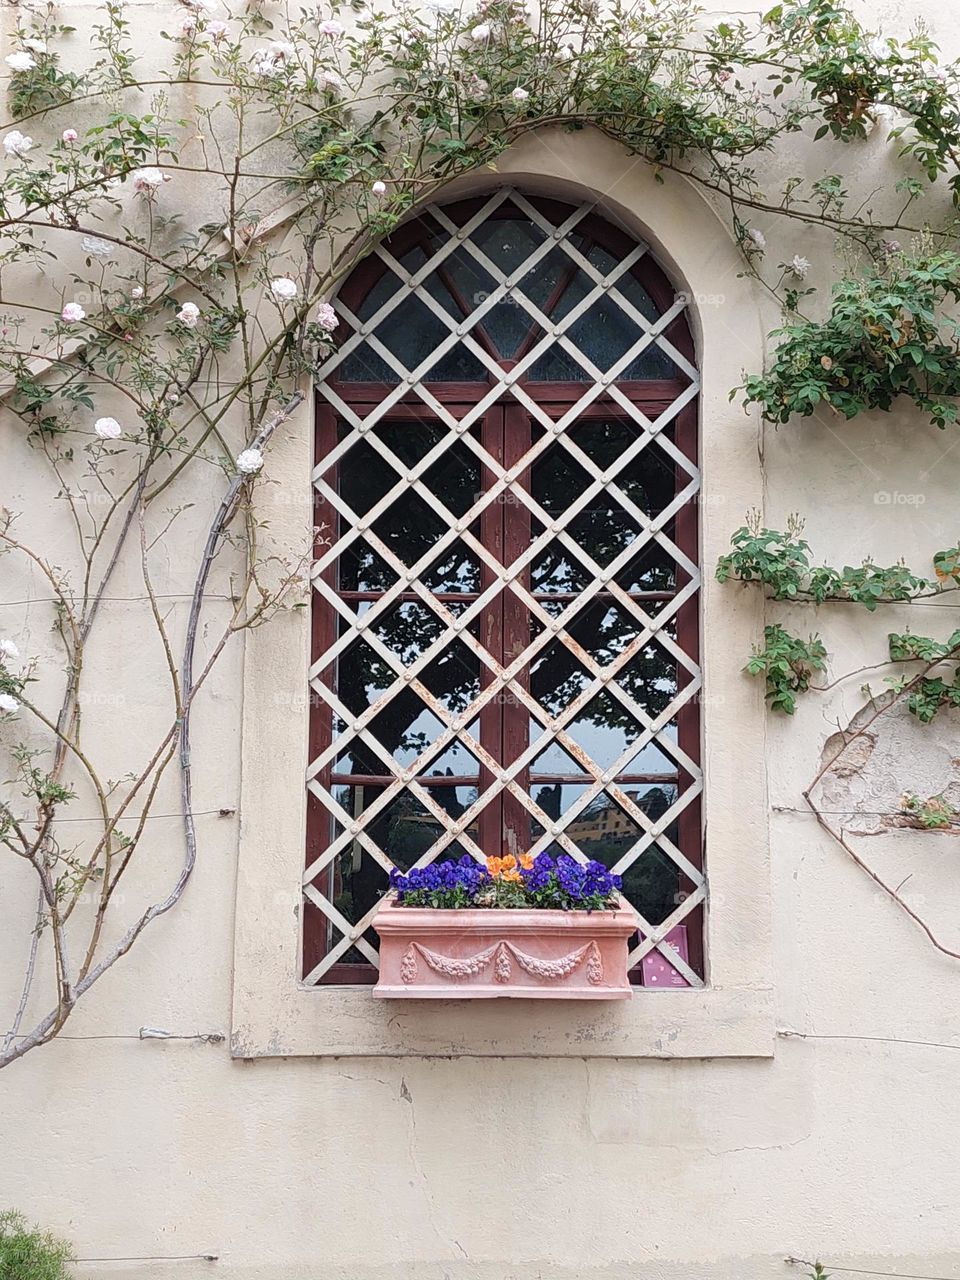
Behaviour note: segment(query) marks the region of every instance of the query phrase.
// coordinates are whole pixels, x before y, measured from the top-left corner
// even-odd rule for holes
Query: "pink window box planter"
[[[372,921],[381,941],[379,979],[372,992],[377,998],[436,999],[519,998],[589,1000],[627,999],[633,993],[627,978],[628,939],[637,931],[636,917],[626,904],[600,912],[497,908],[437,909],[398,906],[388,897]]]

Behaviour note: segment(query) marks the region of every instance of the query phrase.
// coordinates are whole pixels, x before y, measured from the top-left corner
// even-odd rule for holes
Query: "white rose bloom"
[[[236,460],[237,471],[242,475],[254,475],[262,468],[264,459],[260,450],[252,448],[241,451]]]
[[[283,75],[286,68],[295,62],[293,46],[285,45],[278,41],[268,50],[259,50],[254,57],[253,68],[258,75],[268,77],[279,77]],[[289,56],[282,52],[283,48],[291,50]]]
[[[275,58],[279,58],[295,62],[296,50],[294,45],[288,42],[280,41],[273,41],[269,47],[269,51]]]
[[[320,73],[320,81],[325,87],[333,92],[342,93],[346,86],[344,80],[337,72],[326,70]]]
[[[871,55],[875,60],[880,61],[885,60],[889,55],[890,51],[887,39],[878,35],[869,40],[868,49]]]
[[[227,35],[229,29],[227,23],[221,20],[213,20],[208,23],[206,27],[206,33],[216,41],[219,41]]]
[[[195,328],[200,317],[200,310],[194,303],[186,302],[177,313],[177,319],[185,326],[189,328]]]
[[[147,167],[136,170],[132,173],[133,188],[137,193],[151,196],[163,185],[167,178],[160,169],[153,167]]]
[[[37,65],[36,61],[30,52],[24,51],[17,51],[6,56],[5,61],[9,68],[14,72],[25,72],[34,69]]]
[[[523,102],[529,99],[529,92],[525,89],[521,87],[516,87],[511,93],[511,98],[518,102]]]
[[[111,440],[120,438],[123,434],[123,430],[120,423],[115,419],[111,417],[105,417],[96,420],[94,427],[94,432],[100,439]]]
[[[477,43],[482,43],[487,41],[493,32],[490,24],[482,23],[473,28],[470,32],[470,36],[473,41]]]
[[[0,693],[0,711],[4,712],[15,713],[19,708],[19,702],[9,694],[5,693]]]
[[[83,320],[86,314],[84,309],[80,304],[74,303],[66,303],[62,309],[61,314],[61,319],[66,323],[76,323]]]
[[[807,277],[812,265],[810,261],[804,257],[798,254],[793,257],[790,264],[790,268],[792,272],[798,279],[803,280]]]
[[[333,36],[342,35],[345,29],[342,23],[334,19],[323,21],[319,26],[319,31],[323,34]]]
[[[371,189],[372,193],[377,196],[381,196],[385,194],[387,190],[386,185],[384,182],[378,180],[373,183]]]
[[[750,228],[747,233],[747,238],[753,248],[761,252],[765,250],[767,246],[766,238],[763,232],[756,228]]]
[[[16,660],[20,657],[19,649],[13,641],[8,639],[0,639],[0,655],[9,660]]]
[[[338,327],[339,319],[334,309],[330,303],[320,303],[317,309],[316,318],[316,322],[320,328],[329,333]]]
[[[131,298],[135,300],[139,300],[143,298],[144,294],[144,289],[140,286],[134,286],[131,291]]]
[[[4,150],[7,156],[21,156],[26,154],[34,145],[32,137],[24,135],[20,130],[12,130],[3,139]]]
[[[77,142],[79,135],[76,129],[69,128],[62,132],[62,141],[68,144]]]
[[[178,35],[182,38],[186,38],[194,34],[197,28],[197,16],[190,14],[183,17],[178,26]]]
[[[45,53],[47,49],[46,42],[42,39],[35,37],[30,37],[23,41],[24,48],[36,53]]]
[[[297,296],[298,290],[298,286],[296,282],[288,277],[279,277],[270,281],[270,287],[274,296],[282,301],[286,301],[291,300]]]

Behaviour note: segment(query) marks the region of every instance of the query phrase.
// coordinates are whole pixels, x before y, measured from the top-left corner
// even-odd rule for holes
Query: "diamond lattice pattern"
[[[320,371],[327,421],[313,481],[329,537],[313,565],[314,607],[324,616],[310,672],[316,751],[306,781],[323,830],[311,847],[304,878],[305,912],[321,927],[323,946],[307,958],[307,983],[329,980],[335,965],[378,963],[371,918],[390,871],[465,853],[479,859],[505,848],[600,859],[621,874],[638,922],[631,963],[658,948],[694,987],[703,981],[665,940],[704,900],[704,876],[685,838],[703,783],[686,724],[702,680],[695,657],[679,639],[700,585],[698,566],[677,535],[678,517],[697,497],[700,473],[679,443],[678,418],[698,395],[698,372],[667,335],[685,308],[682,296],[658,309],[638,277],[645,244],[617,256],[583,231],[591,209],[541,204],[503,189],[465,217],[434,206],[420,216],[430,233],[396,254],[387,242],[376,250],[384,271],[355,307],[336,301],[346,338]],[[658,406],[635,393],[639,381],[658,380]],[[564,383],[565,399],[554,404],[542,393],[548,383]],[[470,386],[454,400],[449,385]]]

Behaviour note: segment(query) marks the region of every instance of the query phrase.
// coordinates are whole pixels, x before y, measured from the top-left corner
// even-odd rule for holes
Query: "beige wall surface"
[[[298,760],[305,712],[298,696],[269,693],[270,652],[299,652],[295,615],[256,636],[257,665],[237,645],[218,667],[195,712],[200,859],[183,903],[155,925],[82,1003],[59,1039],[0,1073],[0,1207],[14,1206],[73,1240],[83,1276],[144,1280],[222,1275],[224,1280],[762,1280],[801,1274],[787,1257],[818,1258],[868,1275],[960,1276],[960,964],[938,952],[817,827],[801,799],[827,741],[861,704],[858,679],[807,701],[792,720],[756,718],[759,733],[747,744],[732,728],[707,737],[709,808],[717,815],[720,866],[736,865],[739,816],[759,803],[762,831],[743,832],[752,847],[768,848],[775,1036],[771,1057],[349,1056],[351,1011],[342,1011],[334,1033],[344,1056],[233,1057],[235,938],[239,971],[271,964],[272,933],[256,934],[256,910],[236,929],[238,852],[258,863],[249,832],[262,828],[265,792],[256,783],[285,764],[263,745],[286,735]],[[757,492],[769,525],[804,513],[815,553],[830,562],[905,560],[926,573],[933,552],[955,540],[960,428],[941,434],[902,407],[847,424],[824,418],[766,433],[761,451],[754,422],[725,403],[740,366],[755,368],[776,314],[726,267],[712,271],[708,246],[670,241],[669,200],[675,200],[675,237],[699,219],[713,220],[717,263],[733,260],[727,232],[692,189],[669,183],[656,216],[640,197],[649,176],[619,183],[635,160],[555,155],[557,181],[585,184],[592,165],[612,164],[602,194],[651,231],[661,257],[683,277],[702,262],[698,298],[704,381],[704,452],[734,467],[726,478],[706,473],[705,573]],[[121,565],[94,657],[102,678],[84,709],[105,772],[117,777],[131,765],[142,726],[156,727],[162,655],[144,636],[146,604],[124,600],[138,594],[136,565]],[[960,949],[960,881],[952,844],[875,824],[857,846],[954,948]],[[905,788],[927,793],[958,785],[957,711],[920,739],[915,725],[896,719],[865,776],[835,796],[837,807],[883,809]],[[736,672],[761,630],[760,607],[735,587],[708,589],[715,629],[705,628],[710,697],[747,715],[760,693]],[[22,533],[69,557],[70,535],[34,454],[11,415],[0,411],[0,503],[20,511]],[[869,663],[885,652],[885,635],[908,621],[904,611],[767,609],[767,619],[823,633],[837,674]],[[28,876],[5,867],[0,907],[0,1031],[15,1005],[29,940],[23,927],[34,905]],[[164,884],[182,856],[176,794],[172,784],[155,810],[148,857],[128,887],[131,911]],[[195,480],[175,500],[192,501],[163,554],[155,589],[175,597],[192,586],[188,565],[208,516],[210,492]],[[950,0],[862,3],[858,9],[889,31],[902,34],[923,17],[950,53],[960,51],[960,17]],[[837,153],[851,186],[889,192],[896,170],[881,136]],[[813,260],[816,284],[829,284],[833,246],[828,236],[761,222],[784,261],[797,252]],[[0,629],[32,653],[52,657],[48,606],[9,604]],[[266,491],[280,512],[295,481],[307,417],[275,445],[277,484]],[[0,601],[40,600],[43,584],[22,565],[0,562]],[[503,168],[549,183],[550,165],[535,148],[508,158]],[[956,615],[941,604],[923,611],[923,631],[945,637]],[[803,171],[805,155],[796,147],[772,157],[769,178]],[[283,884],[261,916],[287,919],[295,940],[293,897]],[[297,1034],[319,1044],[327,1034],[321,1002]],[[131,4],[146,34],[159,26],[159,7]],[[273,816],[278,832],[300,831],[300,813]],[[141,1028],[159,1028],[185,1039],[139,1039]],[[640,995],[646,1020],[656,1022],[656,994]],[[264,842],[263,865],[290,852]],[[275,709],[270,732],[261,739],[257,719]],[[507,1010],[522,1041],[524,1009]],[[182,623],[186,602],[172,602],[174,626]],[[734,985],[749,989],[748,963]]]

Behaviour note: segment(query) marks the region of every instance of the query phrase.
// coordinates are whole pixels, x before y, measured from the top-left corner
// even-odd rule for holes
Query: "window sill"
[[[281,1008],[249,1004],[235,1020],[231,1046],[233,1057],[244,1059],[290,1056],[333,1057],[647,1057],[654,1058],[773,1057],[775,1022],[771,988],[712,988],[665,991],[637,989],[629,1002],[582,1004],[576,1002],[498,1001],[379,1002],[372,999],[370,987],[312,987],[295,987]]]

